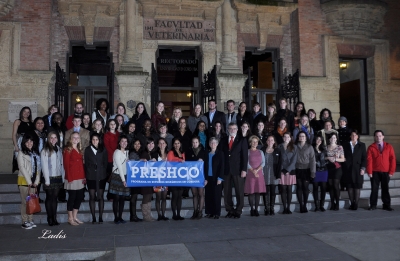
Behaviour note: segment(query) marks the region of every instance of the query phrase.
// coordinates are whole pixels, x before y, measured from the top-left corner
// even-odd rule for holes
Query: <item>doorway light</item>
[[[81,97],[78,95],[77,94],[76,101],[77,102],[81,102]]]
[[[187,93],[187,97],[191,97],[192,95],[192,94],[189,90]]]
[[[346,63],[348,62],[340,62],[339,66],[341,70],[342,69],[347,69],[348,64]]]

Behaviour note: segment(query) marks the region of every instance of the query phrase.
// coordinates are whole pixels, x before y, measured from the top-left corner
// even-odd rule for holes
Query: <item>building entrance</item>
[[[69,82],[68,93],[68,114],[72,114],[74,106],[76,102],[80,102],[84,105],[85,112],[92,113],[96,108],[96,101],[101,98],[104,98],[108,100],[110,105],[109,112],[113,114],[113,77],[112,55],[109,53],[108,46],[97,46],[88,50],[83,46],[72,46],[70,56],[68,60],[69,64],[68,69]]]
[[[243,89],[243,100],[248,104],[249,110],[253,105],[256,102],[260,103],[261,109],[263,114],[266,115],[266,111],[268,103],[276,103],[280,81],[278,78],[280,75],[279,71],[280,71],[279,59],[277,59],[277,50],[273,50],[260,52],[256,50],[246,50],[243,62],[243,73],[247,75],[248,78]]]
[[[201,81],[201,57],[199,57],[199,52],[197,48],[183,47],[161,47],[157,52],[157,63],[156,67],[160,98],[164,103],[167,116],[171,116],[174,108],[178,107],[182,109],[183,115],[184,117],[188,117],[194,105],[200,101],[199,93]]]

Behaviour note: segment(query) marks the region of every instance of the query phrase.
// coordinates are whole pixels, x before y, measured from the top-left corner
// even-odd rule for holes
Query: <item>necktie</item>
[[[232,135],[229,143],[229,150],[231,150],[234,140],[234,138]]]
[[[232,115],[229,113],[228,124],[231,122]]]

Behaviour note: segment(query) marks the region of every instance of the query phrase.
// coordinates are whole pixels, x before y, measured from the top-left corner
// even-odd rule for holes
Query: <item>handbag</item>
[[[30,215],[32,214],[41,212],[41,208],[39,202],[39,198],[37,194],[37,189],[36,187],[34,193],[29,194],[31,187],[28,187],[28,195],[26,199],[26,214]]]

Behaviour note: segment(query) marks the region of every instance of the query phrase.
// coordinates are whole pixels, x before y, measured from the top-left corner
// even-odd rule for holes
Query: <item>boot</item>
[[[319,211],[320,210],[319,207],[319,200],[314,200],[315,208],[315,212]]]
[[[198,210],[197,213],[196,219],[199,220],[203,217],[202,213],[203,212]]]
[[[49,226],[53,226],[54,225],[53,220],[53,218],[48,215],[47,217],[47,221]]]
[[[53,218],[53,224],[57,226],[61,224],[57,221],[56,217],[58,216],[54,215]]]
[[[325,212],[325,208],[324,207],[325,202],[326,201],[322,200],[320,202],[320,210],[321,212]]]
[[[270,215],[275,215],[274,209],[276,197],[276,195],[272,195],[274,196],[271,196],[270,202],[270,206],[269,209]]]
[[[266,193],[264,200],[265,199],[264,205],[265,205],[264,213],[267,217],[270,213],[270,202],[269,197],[270,197],[269,193]]]
[[[193,220],[196,219],[197,215],[198,215],[198,211],[196,210],[194,210],[193,213],[192,217],[189,219]]]
[[[142,213],[143,217],[143,221],[150,222],[154,221],[154,220],[151,215],[151,202],[150,202],[146,204],[141,204]]]
[[[130,203],[130,222],[139,222],[143,221],[143,220],[137,217],[136,212],[136,204],[133,204],[131,201]]]

